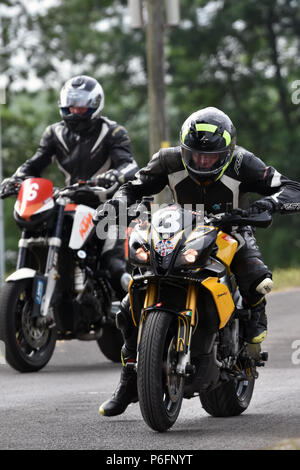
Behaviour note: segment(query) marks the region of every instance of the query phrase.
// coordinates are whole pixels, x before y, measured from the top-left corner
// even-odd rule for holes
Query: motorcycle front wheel
[[[145,421],[153,430],[161,432],[165,431],[171,427],[175,422],[179,414],[182,403],[184,388],[184,378],[176,373],[177,357],[176,345],[177,335],[177,318],[173,315],[166,312],[156,311],[149,314],[148,315],[143,326],[143,330],[139,350],[137,377],[138,392],[140,408]]]
[[[1,290],[0,305],[0,338],[5,344],[5,358],[8,364],[15,369],[21,372],[34,372],[39,370],[45,366],[52,356],[56,342],[56,327],[50,329],[46,326],[37,326],[37,319],[32,316],[33,299],[32,298],[32,279],[24,279],[22,280],[9,282],[4,285]]]

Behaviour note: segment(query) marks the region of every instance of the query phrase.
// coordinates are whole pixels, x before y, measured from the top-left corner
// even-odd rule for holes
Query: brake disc
[[[32,312],[30,302],[27,301],[24,306],[22,310],[22,328],[25,339],[29,346],[35,349],[39,349],[45,345],[47,341],[49,335],[49,331],[46,325],[38,326],[36,324],[36,319],[32,317]]]
[[[178,375],[176,371],[177,361],[177,352],[175,342],[174,336],[171,342],[168,349],[167,362],[167,387],[169,396],[172,402],[176,402],[180,398],[181,391],[183,384],[183,377]]]

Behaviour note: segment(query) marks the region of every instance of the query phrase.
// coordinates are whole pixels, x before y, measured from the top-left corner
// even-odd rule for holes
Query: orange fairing
[[[37,211],[43,207],[43,203],[34,203],[36,204],[32,204],[23,208],[21,208],[19,216],[20,215],[23,219],[28,220],[29,220],[31,216],[35,214]]]
[[[227,267],[229,267],[237,250],[238,246],[238,242],[234,238],[227,234],[221,231],[218,234],[216,243],[218,248],[218,251],[216,255],[218,259],[224,263]]]
[[[77,204],[69,203],[70,204],[66,204],[64,211],[69,212],[74,212],[76,210],[77,206]]]
[[[215,302],[220,320],[219,329],[223,328],[226,324],[230,318],[234,310],[235,306],[231,295],[229,290],[227,286],[219,282],[218,283],[218,278],[214,277],[210,277],[201,282],[211,293]]]
[[[15,208],[20,217],[29,220],[31,216],[37,213],[47,210],[53,206],[53,185],[51,181],[43,178],[27,178],[22,184],[18,196],[16,203]]]

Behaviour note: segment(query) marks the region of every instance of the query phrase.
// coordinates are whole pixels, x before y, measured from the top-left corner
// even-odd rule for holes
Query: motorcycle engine
[[[99,330],[101,326],[101,320],[103,316],[103,311],[102,306],[100,300],[91,293],[83,293],[83,295],[77,297],[74,301],[74,331],[76,335],[84,333],[84,334]]]

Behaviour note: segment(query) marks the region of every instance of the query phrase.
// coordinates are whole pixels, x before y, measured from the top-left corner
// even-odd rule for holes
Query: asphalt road
[[[138,404],[131,405],[124,414],[118,417],[106,418],[98,415],[98,405],[110,396],[118,382],[120,365],[109,362],[100,352],[96,343],[74,341],[58,343],[53,357],[47,366],[39,373],[21,374],[4,364],[0,364],[0,449],[58,449],[136,450],[178,450],[183,451],[202,450],[237,450],[281,448],[295,448],[300,437],[300,289],[271,294],[268,301],[269,333],[263,349],[269,350],[269,360],[265,368],[260,368],[251,404],[245,413],[238,417],[228,418],[212,418],[202,409],[198,398],[184,401],[180,415],[174,427],[166,433],[160,434],[149,429],[142,419]]]

